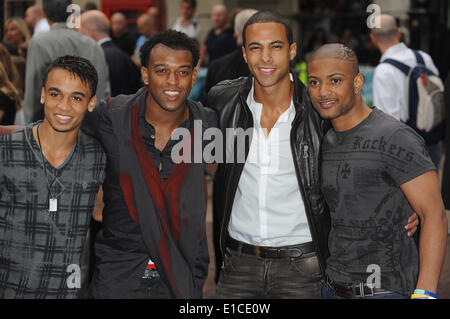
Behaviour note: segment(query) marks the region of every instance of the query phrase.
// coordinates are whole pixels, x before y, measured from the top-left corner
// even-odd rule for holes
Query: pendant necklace
[[[54,196],[51,191],[51,185],[55,182],[56,178],[56,175],[52,183],[50,185],[49,183],[47,174],[46,165],[44,159],[41,142],[40,140],[39,131],[40,124],[38,124],[37,129],[37,135],[40,151],[42,161],[44,169],[45,176],[47,184],[48,194],[49,199],[48,200],[48,212],[57,212],[58,207],[58,203],[57,196]]]

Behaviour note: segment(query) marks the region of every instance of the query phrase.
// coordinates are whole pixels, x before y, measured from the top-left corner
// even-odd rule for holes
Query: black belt
[[[259,246],[255,246],[238,241],[228,236],[226,242],[226,246],[233,250],[246,254],[251,255],[258,257],[265,258],[291,258],[300,257],[305,254],[315,252],[315,248],[312,242],[308,242],[303,244],[289,246],[277,247]]]
[[[341,285],[337,284],[327,277],[327,283],[333,290],[336,295],[342,298],[351,299],[358,297],[367,297],[372,296],[393,293],[390,291],[378,288],[373,288],[365,283],[362,283],[355,285],[355,295],[353,295],[353,286],[351,285],[345,286],[347,285]]]

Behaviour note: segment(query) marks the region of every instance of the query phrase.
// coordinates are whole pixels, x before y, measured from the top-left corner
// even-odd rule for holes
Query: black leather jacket
[[[328,208],[321,192],[320,185],[321,142],[324,134],[329,126],[328,122],[322,121],[312,105],[305,86],[294,76],[295,81],[294,98],[294,103],[296,110],[296,115],[293,121],[290,138],[297,178],[304,203],[312,237],[318,256],[322,272],[324,275],[326,259],[329,255],[328,248],[328,237],[330,229],[330,217]],[[252,114],[246,102],[252,83],[252,77],[242,77],[235,80],[223,81],[211,89],[208,95],[208,105],[218,111],[219,126],[224,134],[227,128],[241,128],[245,130],[254,126]],[[240,177],[245,163],[236,162],[236,136],[224,144],[225,150],[227,144],[233,143],[235,157],[233,163],[223,163],[219,165],[215,178],[214,193],[215,207],[219,209],[221,222],[220,229],[220,246],[223,254],[225,241],[235,195]],[[250,143],[247,143],[245,150],[245,159],[247,159]]]

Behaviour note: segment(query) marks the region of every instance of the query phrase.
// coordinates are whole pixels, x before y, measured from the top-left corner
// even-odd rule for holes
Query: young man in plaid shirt
[[[48,67],[45,76],[45,83],[41,93],[41,101],[44,105],[45,117],[43,121],[31,124],[20,130],[0,137],[0,298],[77,298],[81,282],[81,257],[91,216],[99,188],[104,180],[106,157],[99,143],[79,130],[86,112],[94,109],[97,99],[95,95],[98,81],[97,71],[89,61],[79,57],[65,56],[57,59]]]

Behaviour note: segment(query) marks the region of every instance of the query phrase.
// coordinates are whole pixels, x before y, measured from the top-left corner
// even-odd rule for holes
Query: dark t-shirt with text
[[[418,275],[419,261],[418,249],[413,239],[408,237],[404,227],[413,211],[400,186],[405,183],[427,172],[435,169],[421,137],[415,133],[412,129],[375,108],[365,120],[352,129],[342,132],[329,131],[325,137],[323,147],[323,161],[322,190],[330,209],[332,225],[329,240],[330,256],[327,261],[327,274],[333,281],[344,284],[372,283],[380,288],[407,295],[414,290]]]

